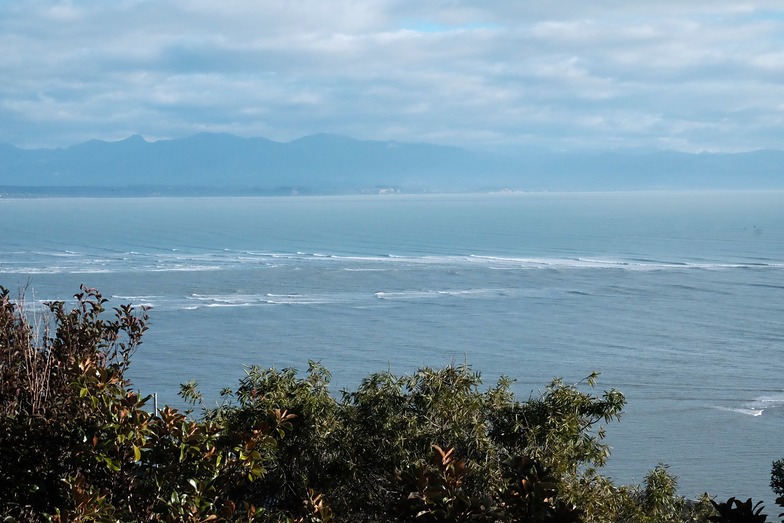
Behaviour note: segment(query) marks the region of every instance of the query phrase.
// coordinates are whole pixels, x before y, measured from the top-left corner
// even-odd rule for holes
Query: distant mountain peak
[[[338,143],[345,144],[362,142],[360,140],[342,135],[329,133],[316,133],[292,140],[288,143],[294,144],[311,143]]]
[[[377,193],[379,187],[400,192],[440,192],[495,191],[504,188],[514,191],[639,190],[652,189],[784,189],[784,151],[765,151],[731,154],[692,154],[665,150],[633,149],[610,151],[555,152],[526,149],[503,153],[484,152],[436,144],[373,140],[360,140],[338,134],[318,133],[284,143],[261,138],[247,138],[225,133],[204,132],[187,137],[149,142],[139,133],[118,141],[93,140],[62,149],[20,149],[0,144],[0,187],[96,188],[165,187],[173,194],[180,188],[197,188],[206,192],[221,190],[238,194]]]

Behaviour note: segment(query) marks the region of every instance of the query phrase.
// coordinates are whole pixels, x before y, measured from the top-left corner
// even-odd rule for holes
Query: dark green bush
[[[596,374],[573,386],[556,379],[539,395],[520,401],[513,395],[509,378],[483,390],[480,375],[466,365],[422,370],[404,377],[382,372],[368,376],[355,391],[344,391],[338,399],[329,390],[330,373],[314,361],[302,378],[294,371],[249,367],[235,389],[223,390],[224,403],[196,418],[168,407],[152,413],[147,398],[134,391],[124,375],[147,327],[147,312],[123,305],[106,312],[105,301],[97,291],[82,287],[71,310],[62,301],[49,304],[46,313],[28,314],[20,300],[14,300],[0,287],[0,514],[7,522],[223,522],[258,521],[322,522],[463,521],[490,522],[682,522],[737,521],[729,518],[749,507],[748,521],[763,521],[758,508],[731,500],[724,504],[688,503],[676,494],[676,480],[661,466],[651,471],[643,486],[617,486],[597,472],[610,454],[604,439],[605,425],[619,418],[626,400],[617,390],[594,394]],[[196,404],[201,400],[195,383],[184,384],[181,395]],[[774,467],[772,487],[779,488],[780,469]]]

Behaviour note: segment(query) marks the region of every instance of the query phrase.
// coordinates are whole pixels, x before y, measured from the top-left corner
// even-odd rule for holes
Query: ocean
[[[598,391],[616,387],[629,401],[622,420],[606,429],[613,453],[604,472],[620,483],[637,483],[660,462],[679,478],[680,493],[692,498],[706,491],[722,499],[732,496],[765,500],[767,514],[778,514],[769,486],[771,462],[784,457],[784,191],[769,192],[673,192],[327,196],[323,197],[83,199],[0,199],[0,284],[36,303],[72,297],[82,283],[100,289],[113,305],[127,302],[150,306],[151,327],[134,359],[129,377],[143,393],[157,392],[160,402],[180,406],[179,384],[195,378],[209,406],[216,402],[221,388],[235,386],[246,365],[306,369],[309,360],[321,361],[333,374],[332,390],[352,389],[370,372],[412,373],[419,367],[468,363],[490,387],[502,374],[516,379],[514,389],[521,400],[538,393],[556,376],[574,384],[594,371],[600,372]]]

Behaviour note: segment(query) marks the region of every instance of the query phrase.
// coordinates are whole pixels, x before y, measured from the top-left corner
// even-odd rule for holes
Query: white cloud
[[[560,0],[502,1],[485,3],[451,0],[416,3],[403,0],[293,0],[289,2],[230,0],[219,3],[203,0],[115,0],[0,2],[0,102],[0,141],[26,146],[60,146],[92,138],[119,138],[136,132],[152,138],[185,136],[204,129],[285,140],[320,131],[342,133],[366,139],[431,140],[464,146],[537,145],[556,148],[672,145],[685,150],[728,150],[780,147],[784,110],[779,98],[782,80],[784,9],[771,0],[732,2],[721,0],[630,2],[617,0],[595,3]]]

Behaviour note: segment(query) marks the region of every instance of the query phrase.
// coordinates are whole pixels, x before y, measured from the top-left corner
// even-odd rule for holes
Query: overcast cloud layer
[[[471,147],[541,146],[554,149],[600,149],[641,146],[694,151],[733,151],[784,147],[784,7],[780,1],[670,0],[601,1],[567,0],[426,1],[394,0],[208,0],[97,0],[71,1],[0,0],[0,141],[24,147],[60,147],[92,139],[116,140],[138,133],[150,140],[181,137],[208,130],[286,141],[317,132],[338,133],[362,139],[422,141]]]

